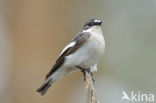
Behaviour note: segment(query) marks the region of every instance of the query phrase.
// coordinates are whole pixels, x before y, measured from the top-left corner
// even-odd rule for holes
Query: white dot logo
[[[130,102],[130,99],[128,95],[125,91],[122,91],[122,95],[123,95],[121,99],[121,101],[125,100],[129,100]]]

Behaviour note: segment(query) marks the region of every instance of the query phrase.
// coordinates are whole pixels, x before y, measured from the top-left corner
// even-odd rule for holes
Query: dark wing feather
[[[90,33],[86,32],[84,33],[82,33],[76,36],[72,41],[73,43],[73,40],[76,44],[72,47],[70,47],[67,49],[60,55],[55,64],[47,75],[46,74],[46,79],[51,75],[64,63],[65,59],[65,57],[73,53],[79,48],[87,41],[90,36]]]

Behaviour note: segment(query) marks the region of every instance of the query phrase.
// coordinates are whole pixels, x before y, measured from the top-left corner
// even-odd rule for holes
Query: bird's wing
[[[78,49],[87,41],[91,34],[87,32],[82,32],[84,33],[81,33],[74,38],[71,42],[72,43],[68,43],[70,44],[66,46],[61,53],[55,64],[50,71],[46,76],[46,79],[51,75],[64,63],[65,57],[73,53]]]

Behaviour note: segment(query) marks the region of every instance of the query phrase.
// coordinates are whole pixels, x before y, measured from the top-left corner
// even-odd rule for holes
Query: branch
[[[96,96],[95,91],[93,84],[93,82],[91,74],[86,71],[85,70],[86,74],[85,76],[86,78],[86,88],[88,91],[88,102],[86,103],[99,103],[99,101],[98,101]]]

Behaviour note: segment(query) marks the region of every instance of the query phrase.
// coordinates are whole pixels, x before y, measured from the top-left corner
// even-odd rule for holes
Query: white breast
[[[97,63],[102,55],[103,55],[105,46],[104,37],[103,38],[101,27],[100,28],[96,29],[98,28],[93,28],[89,30],[91,31],[85,31],[83,32],[87,32],[91,33],[91,36],[90,37],[85,44],[81,47],[74,53],[66,57],[66,61],[65,65],[72,66],[78,65],[82,67],[89,68],[87,67],[91,67],[96,64],[97,64]]]

